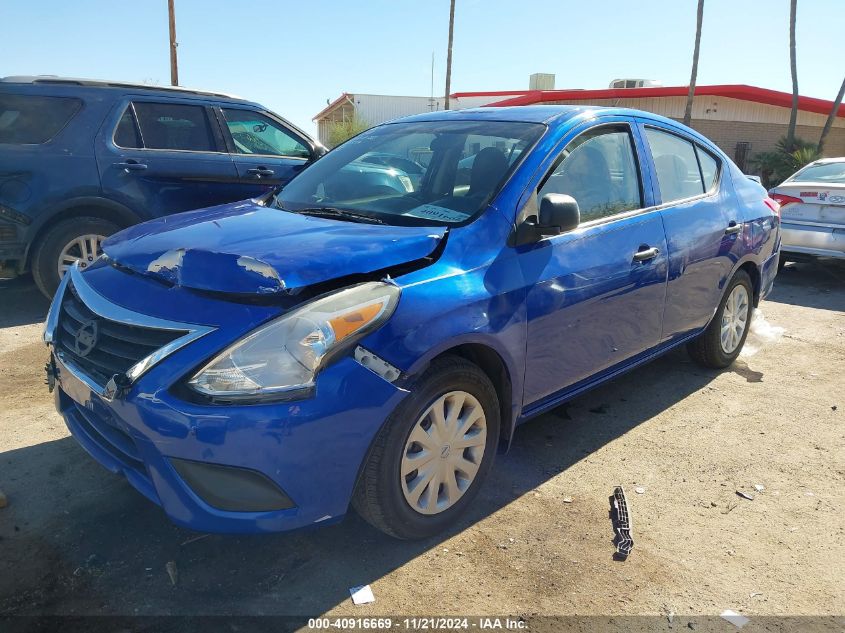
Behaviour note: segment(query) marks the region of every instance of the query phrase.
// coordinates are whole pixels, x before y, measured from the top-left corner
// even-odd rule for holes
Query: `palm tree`
[[[701,34],[702,29],[704,0],[698,0],[697,17],[697,22],[693,58],[690,82],[689,89],[683,121],[684,125],[690,126],[697,75]]]
[[[446,71],[446,80],[444,104],[444,109],[448,111],[450,106],[449,102],[451,89],[451,76],[452,54],[454,23],[455,0],[451,0],[450,5],[450,16],[449,21],[448,44]]]
[[[818,144],[818,151],[820,155],[823,152],[824,144],[826,137],[830,130],[838,112],[844,96],[845,96],[845,78],[843,81],[836,98],[833,106],[821,133]]]
[[[790,0],[790,62],[792,82],[792,104],[788,129],[787,132],[787,147],[791,153],[794,149],[794,142],[797,119],[799,93],[798,88],[796,52],[796,38],[795,34],[796,28],[797,0]]]

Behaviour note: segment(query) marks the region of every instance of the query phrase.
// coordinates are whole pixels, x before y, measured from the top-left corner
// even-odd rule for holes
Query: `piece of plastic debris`
[[[749,622],[748,618],[739,614],[732,610],[726,610],[721,613],[721,617],[735,626],[740,629],[744,626]]]
[[[635,488],[635,492],[638,494],[643,494],[646,492],[646,488],[641,486],[639,486]]]
[[[8,504],[8,500],[5,494],[1,491],[0,492],[0,508],[6,508]]]
[[[609,497],[610,505],[610,516],[616,535],[613,540],[616,547],[614,555],[615,560],[626,560],[633,548],[634,543],[631,532],[631,521],[627,501],[623,487],[621,485],[614,488],[613,494]]]
[[[350,588],[349,590],[352,600],[355,605],[360,605],[375,602],[375,598],[371,588],[369,585],[363,585]]]
[[[567,503],[568,504],[573,502],[573,498],[568,496],[563,498],[563,503]]]
[[[168,561],[165,566],[165,569],[168,575],[173,586],[177,585],[178,579],[178,570],[175,561]]]
[[[761,484],[755,484],[754,487],[758,492],[761,492],[765,490],[765,486]]]
[[[754,498],[751,494],[738,490],[737,490],[736,493],[739,496],[747,500],[752,500],[753,502]]]

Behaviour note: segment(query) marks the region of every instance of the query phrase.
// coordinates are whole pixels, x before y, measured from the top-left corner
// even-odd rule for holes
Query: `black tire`
[[[495,388],[485,373],[476,365],[459,357],[446,356],[432,362],[429,368],[407,387],[410,393],[390,416],[374,441],[356,486],[352,501],[353,506],[360,516],[375,527],[391,536],[402,539],[421,539],[439,533],[455,522],[474,498],[492,466],[498,444],[500,423],[499,401]],[[437,514],[425,515],[414,510],[405,498],[400,481],[400,465],[408,437],[422,415],[439,397],[453,390],[462,390],[474,396],[481,404],[487,423],[487,433],[483,456],[474,480],[454,505]]]
[[[32,272],[36,285],[49,299],[54,295],[60,280],[58,269],[58,260],[65,246],[78,237],[89,234],[109,236],[122,228],[113,222],[99,218],[86,216],[73,218],[61,221],[49,228],[46,233],[42,235],[39,243],[35,245],[32,257]]]
[[[714,317],[703,333],[687,345],[688,354],[698,363],[706,367],[719,369],[727,367],[737,358],[743,347],[749,331],[753,309],[753,287],[749,275],[741,269],[733,277],[727,287]],[[736,349],[728,355],[722,348],[720,339],[722,318],[728,298],[733,290],[738,285],[744,285],[748,295],[748,311],[745,330]]]

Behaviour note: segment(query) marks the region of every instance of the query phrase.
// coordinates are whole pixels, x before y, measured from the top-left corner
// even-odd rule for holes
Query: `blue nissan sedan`
[[[52,353],[47,374],[59,410],[77,441],[106,468],[123,476],[178,524],[211,533],[280,531],[339,521],[351,505],[371,524],[398,538],[423,538],[447,527],[471,503],[500,450],[507,450],[516,426],[681,344],[706,367],[725,368],[737,358],[747,335],[752,309],[770,291],[779,264],[779,207],[708,139],[671,120],[631,109],[539,106],[429,113],[381,125],[355,137],[306,168],[283,188],[261,198],[168,216],[126,229],[106,241],[101,259],[64,277],[47,319],[44,337]],[[362,168],[378,156],[380,169]]]

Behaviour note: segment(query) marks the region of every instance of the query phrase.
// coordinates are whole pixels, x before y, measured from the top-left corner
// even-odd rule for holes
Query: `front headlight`
[[[191,388],[208,396],[230,400],[259,399],[266,397],[278,397],[286,392],[297,391],[312,387],[316,374],[327,357],[346,347],[387,320],[395,309],[400,293],[398,286],[381,282],[368,282],[332,294],[309,303],[262,326],[234,344],[213,360],[187,382]]]

